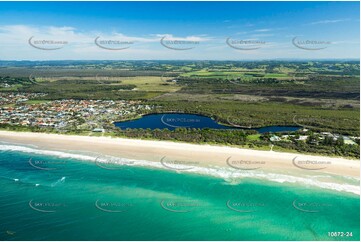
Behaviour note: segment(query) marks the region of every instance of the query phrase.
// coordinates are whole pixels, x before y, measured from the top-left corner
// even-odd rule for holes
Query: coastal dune
[[[246,172],[252,170],[267,172],[297,175],[314,175],[327,174],[350,177],[359,179],[360,171],[360,164],[359,160],[333,157],[319,156],[280,152],[255,150],[224,146],[183,143],[179,142],[159,141],[119,138],[81,136],[23,132],[0,131],[0,141],[7,142],[19,145],[30,145],[35,146],[39,149],[69,152],[89,152],[101,155],[106,155],[130,159],[151,161],[160,163],[166,167],[172,169],[183,167],[195,166],[200,167],[227,167],[239,172]]]

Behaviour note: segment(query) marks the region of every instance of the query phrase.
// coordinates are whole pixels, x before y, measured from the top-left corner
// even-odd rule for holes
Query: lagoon
[[[255,130],[260,133],[273,132],[289,132],[296,131],[301,128],[298,126],[267,126],[259,128],[243,128],[223,125],[218,123],[214,120],[209,117],[201,115],[192,114],[174,113],[164,113],[160,114],[153,114],[145,115],[138,119],[134,120],[125,121],[119,122],[114,123],[115,126],[121,129],[132,129],[136,128],[151,129],[165,129],[174,130],[177,128],[198,128],[203,129],[207,128],[212,129],[236,129]]]

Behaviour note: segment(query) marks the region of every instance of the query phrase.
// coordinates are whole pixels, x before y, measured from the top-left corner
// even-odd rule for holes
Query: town
[[[111,125],[113,121],[118,121],[127,118],[131,118],[152,108],[148,105],[143,105],[138,101],[127,101],[119,100],[115,101],[109,100],[75,100],[71,99],[65,100],[46,101],[32,104],[27,104],[29,98],[42,97],[46,95],[41,93],[31,94],[17,93],[0,93],[0,124],[16,125],[38,127],[48,127],[53,128],[59,131],[64,130],[87,130],[95,132],[105,132],[104,126]]]

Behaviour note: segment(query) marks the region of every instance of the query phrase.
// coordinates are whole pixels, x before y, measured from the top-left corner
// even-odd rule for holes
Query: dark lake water
[[[214,120],[208,117],[200,115],[190,114],[179,114],[174,113],[170,114],[156,114],[146,115],[139,119],[121,122],[114,122],[115,126],[124,129],[130,128],[157,129],[162,129],[166,128],[172,130],[183,127],[186,128],[195,128],[226,129],[240,129],[240,128],[222,125],[218,123]],[[253,128],[260,133],[273,132],[286,132],[295,131],[301,128],[298,126],[266,126],[268,127]]]

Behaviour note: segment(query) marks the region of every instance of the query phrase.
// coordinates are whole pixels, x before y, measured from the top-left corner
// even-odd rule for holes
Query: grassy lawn
[[[262,136],[260,134],[257,134],[253,135],[249,135],[247,136],[247,140],[252,141],[256,141],[260,140],[260,136]]]
[[[49,102],[48,100],[29,100],[24,103],[31,105],[34,104],[38,104],[42,103]]]

